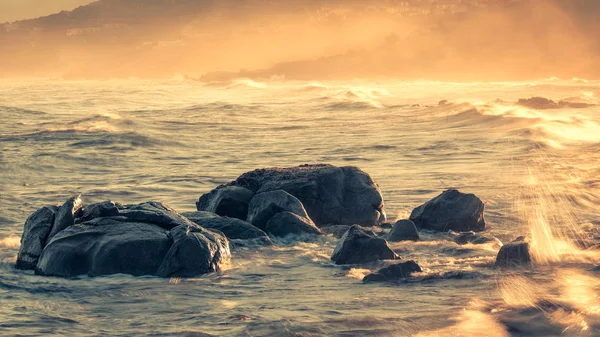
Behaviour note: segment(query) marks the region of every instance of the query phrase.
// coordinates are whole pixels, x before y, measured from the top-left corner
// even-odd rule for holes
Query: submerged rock
[[[38,262],[39,257],[44,247],[45,247],[48,236],[53,226],[55,216],[58,210],[58,206],[47,206],[39,209],[31,215],[29,216],[24,225],[24,231],[21,240],[21,244],[16,262],[16,268],[21,269],[34,269]]]
[[[422,272],[421,267],[414,261],[410,260],[405,262],[391,265],[387,267],[380,269],[378,272],[367,275],[363,278],[363,282],[383,282],[392,281],[404,278],[410,277],[412,273],[418,272]]]
[[[326,234],[332,234],[334,237],[339,239],[343,237],[343,236],[348,230],[351,226],[345,225],[334,225],[332,226],[326,226],[321,228],[321,231]]]
[[[322,234],[321,230],[308,218],[302,217],[296,214],[287,211],[278,213],[272,217],[267,223],[265,230],[272,235],[282,237],[292,234],[300,235],[301,234],[313,234],[318,235]]]
[[[428,229],[438,231],[446,231],[451,230],[460,232],[473,231],[479,232],[485,230],[484,208],[484,204],[478,197],[473,194],[466,194],[462,193],[457,190],[447,190],[438,196],[413,210],[410,216],[410,220],[414,222],[417,227],[421,229]]]
[[[226,186],[236,186],[245,188],[257,194],[271,191],[282,190],[292,195],[302,203],[310,219],[314,221],[317,226],[321,227],[327,224],[336,225],[350,225],[357,224],[367,226],[372,226],[385,220],[384,205],[382,196],[378,186],[368,174],[355,167],[337,167],[330,165],[302,165],[297,167],[260,169],[245,173]],[[213,197],[202,197],[208,200]],[[226,187],[220,186],[217,190]]]
[[[174,241],[157,271],[157,275],[163,277],[191,277],[219,270],[222,263],[230,260],[230,251],[228,241],[222,233],[206,229],[194,224],[192,225],[183,225],[173,228],[170,232],[170,236]]]
[[[391,242],[408,241],[417,241],[420,239],[418,231],[415,225],[412,221],[408,220],[400,220],[395,223],[390,231],[386,236],[386,240]]]
[[[399,259],[398,255],[392,251],[385,239],[372,236],[365,232],[358,226],[355,225],[350,227],[340,240],[334,250],[331,260],[338,264],[356,264],[372,262],[379,260],[395,259]]]
[[[296,214],[304,218],[308,218],[309,217],[301,202],[292,195],[282,190],[276,190],[257,194],[250,201],[247,221],[259,228],[264,230],[270,219],[277,214],[284,211]]]
[[[515,240],[501,247],[497,256],[495,264],[496,267],[526,267],[531,265],[531,259],[529,246],[529,242],[524,237],[520,237]]]
[[[245,221],[239,219],[228,217],[222,217],[210,212],[199,212],[185,212],[181,214],[199,226],[209,229],[214,229],[220,231],[230,240],[253,240],[258,239],[265,244],[272,244],[271,240],[266,233],[262,230]]]
[[[48,236],[48,240],[52,239],[56,234],[70,226],[74,225],[76,216],[79,214],[82,209],[83,205],[81,198],[79,196],[68,199],[59,209],[56,215],[55,215],[53,227]]]
[[[248,212],[248,205],[255,193],[249,189],[238,186],[222,186],[222,187],[215,189],[208,193],[201,196],[198,202],[196,203],[198,211],[205,211],[214,213],[221,216],[226,216],[243,220],[246,220]]]
[[[470,232],[465,232],[461,233],[451,233],[451,235],[455,235],[454,240],[457,244],[461,245],[472,244],[479,245],[477,244],[495,243],[502,247],[502,242],[498,239],[490,235],[486,235],[478,233]]]
[[[17,268],[31,269],[35,268],[37,274],[53,276],[70,277],[81,275],[97,276],[119,273],[135,275],[153,275],[187,277],[217,270],[222,263],[229,259],[229,242],[223,234],[215,230],[205,229],[193,223],[163,203],[149,202],[136,205],[121,206],[110,201],[90,205],[84,212],[75,211],[82,202],[73,198],[68,200],[62,207],[63,212],[55,207],[45,207],[36,212],[26,221],[22,240],[23,244],[17,262]],[[51,238],[46,238],[52,229],[56,229],[64,227]],[[75,213],[81,215],[76,224],[69,221]]]

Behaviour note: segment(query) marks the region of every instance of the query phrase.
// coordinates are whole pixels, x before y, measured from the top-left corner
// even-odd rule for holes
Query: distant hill
[[[497,78],[572,74],[581,77],[597,72],[598,39],[597,18],[600,13],[600,3],[592,0],[411,0],[280,0],[101,0],[85,6],[44,17],[0,25],[0,77],[38,76],[72,78],[142,77],[166,77],[181,75],[206,79],[283,76],[290,78],[313,78],[392,77]],[[572,62],[583,55],[584,61]]]

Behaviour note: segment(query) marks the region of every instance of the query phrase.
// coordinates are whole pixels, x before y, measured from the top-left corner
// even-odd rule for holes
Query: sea
[[[516,82],[460,82],[376,80],[296,81],[275,78],[263,81],[244,79],[206,83],[190,78],[176,77],[162,80],[125,79],[77,81],[58,79],[0,80],[0,335],[8,336],[358,336],[600,336],[600,253],[596,249],[600,234],[600,80],[550,78]],[[477,195],[484,201],[487,232],[506,244],[521,235],[530,238],[534,265],[526,269],[494,269],[499,243],[458,246],[448,233],[421,232],[422,241],[389,243],[404,260],[415,260],[424,270],[407,279],[386,283],[361,283],[362,277],[392,262],[386,261],[356,266],[337,266],[329,259],[338,240],[332,236],[304,239],[276,238],[273,246],[235,248],[231,260],[220,272],[184,279],[118,275],[65,279],[39,276],[14,268],[24,221],[35,209],[81,194],[85,204],[105,200],[126,203],[161,201],[182,212],[195,210],[195,201],[204,193],[253,169],[317,163],[359,167],[371,175],[381,188],[389,223],[409,216],[412,209],[450,188]],[[551,109],[517,101],[539,96],[555,102]]]

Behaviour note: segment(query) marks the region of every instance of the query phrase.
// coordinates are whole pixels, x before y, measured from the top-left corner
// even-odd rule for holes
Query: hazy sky
[[[51,14],[65,10],[71,10],[81,5],[93,2],[93,0],[0,0],[0,22],[5,22],[33,18]]]

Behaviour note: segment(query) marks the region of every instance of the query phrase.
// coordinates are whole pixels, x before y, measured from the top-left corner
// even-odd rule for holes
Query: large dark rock
[[[53,276],[70,277],[81,275],[96,276],[123,273],[137,276],[142,275],[156,275],[158,269],[172,244],[167,230],[152,224],[136,222],[129,222],[123,217],[109,217],[107,218],[97,218],[89,222],[71,226],[57,234],[44,248],[36,268],[36,274]]]
[[[365,232],[360,227],[355,225],[350,227],[340,240],[335,248],[331,258],[336,264],[356,264],[372,262],[379,260],[395,259],[399,259],[398,255],[391,250],[385,239],[372,236]]]
[[[531,266],[531,260],[529,242],[524,237],[520,237],[515,240],[501,247],[497,256],[495,264],[496,267],[526,267]]]
[[[447,190],[438,196],[413,210],[410,216],[410,220],[414,222],[417,228],[439,231],[447,231],[451,230],[460,232],[473,231],[482,231],[485,229],[484,208],[484,204],[478,197],[473,194],[466,194],[462,193],[457,190]]]
[[[198,202],[196,203],[198,211],[205,211],[214,213],[221,216],[226,216],[236,218],[243,220],[247,219],[248,207],[250,200],[254,197],[254,192],[248,189],[238,186],[223,186],[223,187],[215,189],[208,193],[201,196]]]
[[[357,224],[367,226],[371,226],[381,222],[385,219],[383,198],[378,186],[368,174],[355,167],[337,167],[330,165],[303,165],[299,167],[260,169],[245,173],[226,186],[237,186],[246,188],[257,194],[270,191],[283,190],[300,200],[312,220],[320,227],[328,224],[335,225],[350,225]],[[225,188],[221,186],[216,189]]]
[[[53,226],[55,216],[58,210],[58,206],[47,206],[41,208],[28,217],[24,225],[24,231],[21,240],[21,244],[16,262],[16,268],[21,269],[34,269],[38,262],[39,257],[43,249],[46,245],[47,238]]]
[[[169,232],[174,241],[158,270],[157,275],[164,277],[191,277],[219,270],[221,265],[230,259],[230,253],[228,241],[223,234],[217,231],[205,229],[197,225],[194,224],[190,225],[182,225],[174,228]]]
[[[394,264],[384,268],[380,269],[378,272],[367,275],[363,278],[363,282],[382,282],[393,281],[401,279],[410,277],[412,273],[418,272],[422,272],[421,267],[414,261],[410,260],[402,263]]]
[[[308,218],[302,217],[294,213],[284,211],[277,214],[270,218],[265,228],[265,231],[275,236],[283,237],[292,234],[300,235],[301,234],[313,234],[318,235],[322,234],[321,230]]]
[[[79,212],[73,211],[60,213],[60,209],[48,207],[39,210],[30,217],[25,224],[20,255],[16,267],[30,269],[34,266],[37,274],[53,276],[70,277],[81,275],[95,276],[122,273],[134,275],[150,275],[188,277],[218,270],[221,264],[229,259],[229,241],[220,231],[202,228],[176,212],[165,204],[154,202],[123,206],[108,201],[88,206],[87,211]],[[82,223],[71,224],[59,231],[50,239],[46,239],[52,228],[61,228],[56,226],[58,215],[64,216],[60,223],[68,223],[68,214],[79,214],[78,220]],[[62,210],[74,210],[81,201],[69,199]],[[209,222],[217,222],[221,217],[207,217]],[[231,219],[248,226],[252,226],[236,219]]]
[[[67,200],[59,209],[56,215],[55,215],[53,227],[48,236],[48,240],[52,239],[53,237],[61,231],[71,226],[75,223],[75,219],[80,213],[83,207],[83,203],[80,196],[76,196]]]
[[[119,207],[123,207],[120,205],[118,205],[111,201],[104,201],[97,203],[91,204],[84,207],[80,218],[75,219],[75,223],[79,223],[91,220],[95,218],[102,217],[115,216],[119,215]]]
[[[265,244],[271,244],[271,240],[265,232],[249,223],[236,218],[224,217],[220,217],[213,213],[200,211],[196,212],[185,212],[180,214],[202,227],[209,229],[214,229],[221,232],[230,240],[254,240],[258,239]]]
[[[408,220],[400,220],[395,223],[390,231],[386,236],[386,240],[390,242],[411,241],[417,241],[420,239],[418,231],[415,225],[412,221]]]
[[[250,202],[248,212],[248,216],[247,221],[259,228],[264,230],[269,220],[275,215],[285,211],[293,213],[305,218],[309,217],[301,202],[292,195],[282,190],[276,190],[260,193],[255,195]]]

